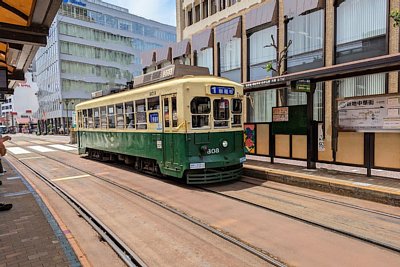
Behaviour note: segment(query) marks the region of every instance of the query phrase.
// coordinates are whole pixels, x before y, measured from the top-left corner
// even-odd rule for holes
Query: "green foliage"
[[[394,24],[393,25],[394,27],[398,27],[400,23],[400,11],[398,10],[394,10],[390,13],[390,17],[394,20]]]
[[[272,70],[274,70],[272,63],[273,62],[267,62],[265,68],[266,71],[269,72]]]

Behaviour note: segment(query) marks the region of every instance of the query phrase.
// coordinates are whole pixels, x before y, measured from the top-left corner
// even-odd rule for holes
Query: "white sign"
[[[321,124],[318,124],[318,151],[322,152],[325,151],[325,143],[323,129],[323,124],[319,123]]]
[[[289,120],[289,107],[281,107],[277,108],[273,108],[273,122],[288,122]]]
[[[345,130],[362,131],[366,132],[367,131],[373,132],[380,131],[400,131],[400,95],[396,95],[394,96],[387,96],[365,97],[346,99],[338,101],[338,106],[339,128]]]
[[[190,163],[190,169],[205,169],[205,163]]]

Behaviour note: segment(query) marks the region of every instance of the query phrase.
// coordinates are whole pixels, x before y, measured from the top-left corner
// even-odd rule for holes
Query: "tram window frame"
[[[94,127],[93,113],[93,109],[89,109],[87,110],[88,112],[88,127],[89,129],[93,129]]]
[[[134,129],[136,128],[135,113],[135,105],[134,101],[129,101],[131,102],[126,102],[124,103],[125,111],[124,109],[125,119],[125,124],[124,124],[126,129]],[[128,107],[132,107],[130,111]]]
[[[82,110],[78,112],[78,119],[79,127],[88,129],[88,110]]]
[[[108,129],[115,129],[116,127],[116,120],[115,109],[115,105],[108,105],[107,108],[107,123]]]
[[[178,97],[174,96],[172,98],[171,96],[171,100],[172,108],[171,106],[172,114],[172,126],[174,127],[178,127],[178,121],[177,104],[177,98]]]
[[[192,98],[190,105],[191,119],[191,128],[194,129],[209,129],[211,128],[210,121],[210,116],[212,107],[211,104],[211,99],[208,97],[201,96],[197,96]],[[207,100],[202,103],[196,103],[197,100]],[[207,123],[202,124],[202,122],[198,119],[202,119],[202,120]],[[200,109],[200,105],[204,106]],[[204,105],[206,105],[205,109]]]
[[[213,112],[214,128],[228,128],[229,126],[230,112],[230,103],[229,99],[223,98],[213,99]],[[221,108],[221,104],[223,100],[224,102],[223,108]],[[223,117],[221,117],[221,114],[219,114],[223,112]],[[222,112],[221,109],[225,109]],[[215,102],[219,101],[217,104]],[[217,109],[215,108],[218,107]]]
[[[147,114],[146,99],[140,99],[135,101],[135,109],[136,125],[136,129],[144,130],[147,129]]]
[[[147,101],[148,115],[148,122],[151,123],[159,123],[159,112],[153,112],[154,111],[159,111],[160,109],[160,97],[158,96],[154,97],[148,98],[145,100]],[[151,110],[152,112],[150,112]]]
[[[94,128],[97,129],[101,129],[100,111],[100,108],[93,108],[93,112],[94,124]],[[96,114],[96,110],[97,112],[97,117]]]
[[[123,129],[125,126],[125,120],[124,109],[124,105],[123,103],[119,103],[115,105],[115,114],[116,118],[115,125],[116,129]]]
[[[170,107],[169,98],[164,98],[163,101],[164,101],[163,105],[164,109],[163,107],[164,117],[164,126],[165,128],[169,128],[170,126],[169,115],[170,117]]]
[[[107,107],[105,106],[103,106],[99,108],[100,110],[100,128],[103,129],[107,129],[107,124],[108,126],[107,119]]]
[[[231,100],[231,107],[232,105],[231,114],[231,126],[234,127],[241,127],[242,125],[242,121],[243,105],[243,101],[240,99],[235,98]],[[240,103],[240,108],[239,110],[235,110],[235,101],[239,101]]]

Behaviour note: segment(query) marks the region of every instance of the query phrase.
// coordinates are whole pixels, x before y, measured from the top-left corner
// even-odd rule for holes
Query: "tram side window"
[[[121,129],[125,128],[124,127],[124,110],[122,102],[121,104],[116,104],[116,128]]]
[[[242,108],[242,100],[238,99],[233,99],[232,102],[232,114],[231,123],[232,127],[239,127],[241,126]]]
[[[170,123],[169,119],[170,113],[169,100],[170,99],[166,98],[164,100],[164,121],[165,127],[170,127]]]
[[[142,100],[138,100],[135,102],[136,114],[136,129],[147,129],[147,125],[146,110],[146,104],[145,99],[140,99]]]
[[[78,113],[79,121],[79,126],[84,128],[88,128],[88,114],[87,116],[88,111],[86,110],[82,110],[82,111]]]
[[[215,99],[213,102],[214,127],[216,128],[223,127],[228,127],[229,113],[229,100],[221,98],[222,99]]]
[[[93,121],[93,110],[91,109],[86,110],[88,111],[88,128],[94,128]]]
[[[206,97],[195,97],[191,102],[190,108],[191,106],[192,120],[192,128],[207,128],[211,125],[209,125],[211,107],[211,103],[210,98]]]
[[[114,105],[112,105],[107,107],[108,113],[108,128],[115,128],[115,109]]]
[[[160,108],[160,101],[158,95],[157,97],[149,98],[147,100],[148,111],[159,110]],[[149,112],[149,123],[158,123],[159,121],[159,113],[157,112]]]
[[[95,108],[93,109],[94,119],[94,128],[100,128],[100,115],[99,108]]]
[[[178,121],[177,106],[176,97],[172,97],[172,125],[173,127],[177,127],[178,125]]]
[[[104,107],[100,107],[100,115],[101,127],[102,129],[106,129],[107,127],[107,111],[105,105]]]
[[[125,103],[125,117],[126,121],[125,128],[130,129],[134,129],[135,127],[135,120],[134,107],[134,103],[132,102],[129,102]]]

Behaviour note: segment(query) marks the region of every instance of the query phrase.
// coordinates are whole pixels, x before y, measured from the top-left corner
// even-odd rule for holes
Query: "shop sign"
[[[80,0],[63,0],[64,3],[69,3],[77,5],[84,7],[86,7],[86,3],[85,3]]]
[[[272,117],[273,115],[273,122],[288,122],[289,120],[289,107],[274,107],[272,111],[273,112]]]

